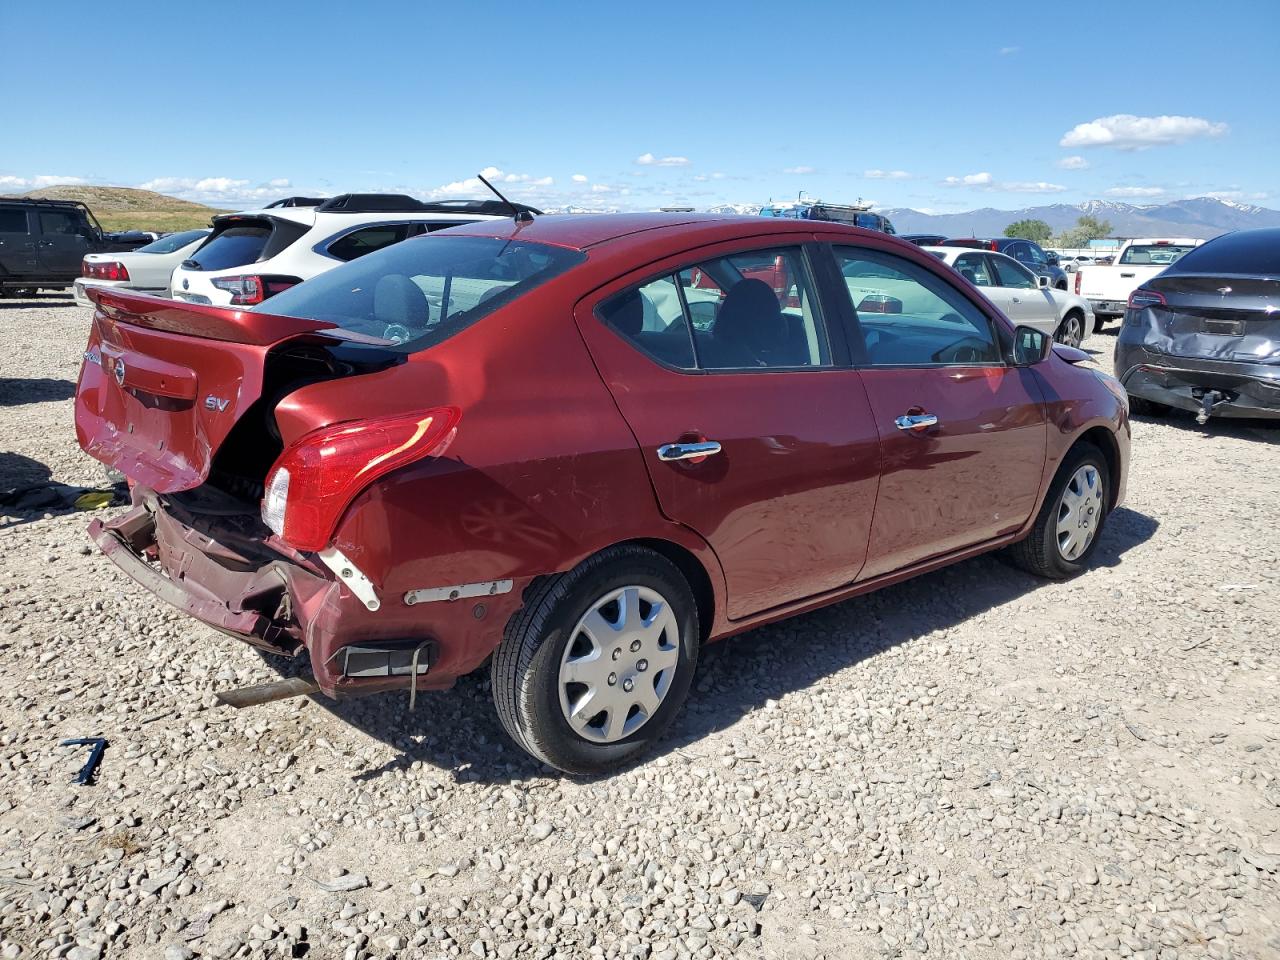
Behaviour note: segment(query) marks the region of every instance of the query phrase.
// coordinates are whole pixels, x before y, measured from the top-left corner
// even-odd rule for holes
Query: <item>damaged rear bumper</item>
[[[165,602],[215,629],[261,649],[283,656],[310,655],[312,673],[321,691],[333,698],[409,687],[416,674],[416,689],[448,687],[454,678],[431,673],[439,653],[434,635],[398,617],[380,618],[319,563],[252,533],[253,519],[221,516],[215,524],[150,491],[135,487],[133,508],[109,522],[94,520],[88,534],[108,558],[127,575]]]
[[[1151,353],[1138,347],[1125,350],[1122,343],[1117,349],[1116,365],[1119,378],[1129,394],[1176,408],[1198,413],[1205,409],[1207,394],[1213,415],[1226,417],[1280,419],[1280,368],[1272,365],[1206,360]]]

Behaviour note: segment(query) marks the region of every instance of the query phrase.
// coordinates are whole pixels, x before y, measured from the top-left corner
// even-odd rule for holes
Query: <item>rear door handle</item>
[[[670,443],[660,446],[656,451],[659,459],[663,461],[674,461],[698,458],[702,458],[720,453],[722,448],[720,442],[710,441],[682,443]]]
[[[913,415],[904,415],[897,418],[894,423],[898,429],[906,431],[919,431],[938,424],[938,416],[931,414],[917,414]]]

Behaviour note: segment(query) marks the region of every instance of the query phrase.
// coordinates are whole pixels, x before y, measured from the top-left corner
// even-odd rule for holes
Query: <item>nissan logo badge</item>
[[[122,359],[117,359],[114,370],[114,377],[118,385],[123,386],[125,380],[126,370],[126,366]]]

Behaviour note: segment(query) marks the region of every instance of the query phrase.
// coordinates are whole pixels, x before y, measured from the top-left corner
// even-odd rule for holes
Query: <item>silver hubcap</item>
[[[558,686],[562,711],[569,724],[583,737],[596,743],[612,743],[630,736],[656,714],[672,683],[679,656],[679,628],[671,606],[659,592],[640,586],[626,586],[608,593],[595,602],[574,628],[561,661]]]
[[[1082,325],[1080,320],[1074,315],[1066,319],[1063,326],[1062,335],[1062,342],[1068,346],[1078,347],[1082,341],[1083,337]]]
[[[1092,464],[1084,464],[1076,471],[1064,489],[1059,505],[1056,531],[1059,552],[1065,560],[1074,561],[1088,548],[1095,536],[1103,515],[1103,494],[1099,472]]]

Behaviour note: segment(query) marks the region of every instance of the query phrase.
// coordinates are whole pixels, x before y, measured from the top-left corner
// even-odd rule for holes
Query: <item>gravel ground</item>
[[[0,957],[715,957],[1213,958],[1280,956],[1280,738],[1277,677],[1280,432],[1257,424],[1137,421],[1127,505],[1111,518],[1094,570],[1067,584],[1044,584],[986,557],[707,649],[692,698],[661,753],[612,778],[582,782],[551,775],[504,739],[481,677],[421,700],[414,714],[400,695],[336,706],[300,699],[236,713],[216,706],[212,690],[274,678],[273,663],[157,603],[87,546],[84,512],[0,516]],[[0,488],[45,480],[96,485],[102,474],[75,446],[71,398],[89,315],[66,300],[0,303]],[[85,735],[110,738],[97,785],[68,783],[87,753],[58,741]],[[1113,335],[1086,340],[1109,367]]]

